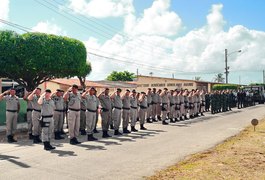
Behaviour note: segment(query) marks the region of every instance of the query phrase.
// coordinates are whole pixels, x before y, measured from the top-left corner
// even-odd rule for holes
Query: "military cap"
[[[50,89],[46,89],[45,92],[47,93],[51,93],[51,90]]]
[[[74,88],[78,89],[78,87],[75,83],[73,86],[72,84],[72,88]]]

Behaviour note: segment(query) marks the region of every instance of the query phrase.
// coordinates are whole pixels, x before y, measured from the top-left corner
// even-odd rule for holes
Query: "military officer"
[[[86,116],[87,106],[87,102],[85,98],[82,98],[81,101],[81,105],[80,103],[81,108],[80,115],[80,130],[79,130],[81,135],[85,135],[87,134],[85,128],[86,130]],[[87,91],[83,90],[83,94],[84,93]]]
[[[162,123],[163,125],[167,125],[168,123],[166,122],[168,107],[168,96],[167,92],[168,94],[168,89],[166,88],[164,88],[163,92],[160,93],[161,103],[162,119]]]
[[[194,105],[195,100],[194,102],[194,93],[195,95],[194,90],[192,90],[189,94],[188,99],[189,97],[189,109],[190,107],[189,114],[189,115],[192,120],[195,116]]]
[[[146,94],[145,92],[141,92],[140,99],[139,97],[140,108],[139,112],[140,126],[140,130],[147,130],[144,126],[146,117],[147,107],[148,103],[147,105],[147,99]]]
[[[16,90],[13,88],[12,88],[8,91],[3,92],[5,93],[0,94],[0,101],[4,99],[6,102],[6,132],[8,143],[18,142],[14,139],[14,135],[17,127],[17,123],[18,113],[20,109],[20,105],[18,97],[16,95]]]
[[[174,93],[175,101],[175,121],[178,121],[178,117],[180,121],[181,119],[182,121],[182,114],[181,110],[183,110],[183,108],[181,106],[181,97],[180,92],[178,92],[177,88]]]
[[[23,98],[27,103],[27,112],[26,117],[27,115],[28,130],[29,139],[31,140],[33,139],[32,130],[33,125],[32,124],[32,113],[33,109],[32,107],[32,103],[27,99],[28,97],[31,93],[32,92],[28,92],[26,91]]]
[[[42,135],[42,141],[44,145],[44,149],[47,150],[51,150],[55,149],[55,147],[51,146],[50,142],[51,140],[52,134],[54,130],[54,121],[53,116],[55,107],[55,103],[54,102],[51,98],[51,90],[47,89],[45,91],[38,100],[38,103],[41,107],[41,119]]]
[[[205,91],[203,90],[201,90],[200,94],[199,98],[200,96],[200,112],[203,117],[205,115],[203,114],[205,111],[205,100],[206,102],[205,97]]]
[[[130,108],[131,106],[130,113],[131,126],[131,130],[132,132],[136,132],[138,131],[135,127],[137,119],[138,112],[137,107],[138,109],[137,105],[138,107],[138,100],[136,96],[136,91],[134,90],[132,90],[132,94],[130,96]]]
[[[131,90],[127,89],[125,94],[123,95],[122,100],[123,107],[122,108],[122,119],[123,119],[122,123],[123,129],[123,133],[127,134],[130,133],[131,133],[128,129],[129,120],[130,116],[130,91]]]
[[[70,140],[70,144],[72,145],[76,145],[82,143],[78,141],[77,138],[79,134],[80,122],[80,114],[81,96],[79,92],[78,91],[78,86],[74,84],[75,85],[72,85],[64,95],[63,97],[65,101],[68,101],[68,123]]]
[[[96,117],[96,121],[94,129],[94,133],[99,133],[98,129],[97,131],[97,126],[99,115],[99,108],[100,102],[98,97],[97,96],[97,90],[95,90],[95,94],[97,101],[98,106],[97,107]]]
[[[162,111],[162,105],[161,107],[162,101],[160,94],[162,93],[162,91],[160,88],[157,92],[158,96],[157,111],[157,119],[160,121],[162,121],[161,115]],[[167,115],[167,112],[166,113]]]
[[[158,100],[159,96],[156,91],[156,87],[155,89],[154,87],[151,95],[152,99],[151,105],[152,103],[152,120],[153,122],[157,122],[156,117],[158,109],[157,110],[158,106]]]
[[[109,88],[107,88],[98,96],[102,109],[101,107],[101,111],[102,123],[101,121],[103,133],[102,137],[105,138],[111,137],[108,133],[109,128],[111,119],[112,102],[111,101],[109,94]]]
[[[176,118],[178,118],[175,116],[176,112],[176,108],[175,110],[176,106],[176,103],[175,105],[176,101],[176,93],[172,90],[170,90],[170,93],[168,97],[169,99],[169,108],[170,106],[169,111],[169,118],[171,123],[174,123]]]
[[[39,97],[40,99],[41,90],[40,88],[36,88],[28,97],[28,99],[32,104],[33,111],[32,112],[32,122],[33,126],[32,130],[33,138],[33,143],[40,143],[42,142],[40,138],[41,130],[40,121],[39,121],[41,118],[41,107],[38,103]]]
[[[87,136],[87,140],[90,141],[95,141],[98,139],[93,136],[95,124],[96,124],[96,116],[97,108],[99,105],[97,99],[97,97],[95,95],[95,89],[96,88],[92,87],[90,88],[82,94],[82,98],[85,99],[86,103],[86,118]]]
[[[184,102],[184,107],[183,114],[186,121],[188,119],[187,115],[188,115],[190,105],[189,107],[189,97],[188,96],[189,94],[187,89],[185,89],[185,90],[182,94]],[[180,120],[182,120],[181,117]]]
[[[119,128],[121,123],[122,105],[123,107],[121,96],[121,91],[122,91],[119,87],[116,92],[117,93],[114,93],[111,97],[111,98],[113,102],[113,108],[114,106],[112,113],[113,113],[112,116],[114,124],[114,135],[121,135],[123,134],[119,132]]]
[[[52,95],[52,100],[54,101],[55,107],[53,118],[54,120],[54,136],[55,140],[58,140],[63,139],[65,138],[61,136],[61,130],[63,126],[64,120],[64,106],[63,91],[59,89],[58,89],[55,91],[57,92]]]
[[[146,122],[148,123],[152,123],[152,119],[151,121],[152,115],[152,93],[151,88],[148,88],[147,93],[146,92],[148,106],[147,111],[147,117]]]

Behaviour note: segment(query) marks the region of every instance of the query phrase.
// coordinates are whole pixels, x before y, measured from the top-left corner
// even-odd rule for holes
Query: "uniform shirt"
[[[161,100],[160,102],[164,104],[167,103],[168,103],[168,95],[164,93],[161,95],[160,94]]]
[[[175,98],[176,96],[170,94],[168,97],[169,99],[170,104],[175,104],[176,100],[175,102]]]
[[[159,104],[163,101],[162,100],[159,94],[157,94],[158,98],[158,102]]]
[[[102,108],[109,110],[113,109],[112,108],[112,102],[110,98],[110,96],[106,95],[100,95],[99,98],[100,103],[101,103]]]
[[[28,110],[32,110],[33,109],[32,104],[30,101],[27,101],[27,108]]]
[[[130,106],[136,108],[137,108],[138,104],[138,101],[136,97],[131,96],[130,99]]]
[[[151,104],[152,100],[152,94],[151,93],[147,95],[147,103],[150,104]]]
[[[43,97],[43,102],[41,106],[41,115],[44,116],[48,116],[53,115],[55,107],[55,104],[53,100],[51,99],[47,100],[44,98]]]
[[[64,100],[62,96],[58,97],[60,96],[53,96],[52,99],[54,102],[56,111],[57,110],[64,110]]]
[[[6,110],[9,110],[18,111],[18,108],[19,100],[17,96],[6,95],[5,97],[4,95],[4,99],[6,102]]]
[[[91,110],[92,111],[96,111],[98,106],[98,104],[97,97],[94,95],[88,95],[90,94],[86,95],[86,96],[85,100],[87,105],[87,109]]]
[[[175,103],[178,105],[180,105],[181,100],[180,102],[180,96],[176,95],[175,97],[174,95]]]
[[[32,104],[32,108],[36,110],[41,110],[41,107],[38,103],[38,99],[39,101],[40,96],[33,95],[33,98],[31,102]]]
[[[182,95],[178,95],[180,103],[182,103],[183,105],[184,101],[184,96]]]
[[[71,109],[80,110],[81,102],[81,95],[79,93],[75,94],[73,93],[69,93],[69,97],[68,108]]]
[[[120,96],[116,95],[115,95],[113,99],[113,103],[114,107],[121,108],[122,108],[122,100]]]
[[[205,94],[201,94],[200,96],[201,102],[205,102],[206,98],[205,99]]]
[[[157,93],[153,93],[151,94],[152,100],[153,103],[158,103],[158,101],[159,95]]]
[[[145,96],[141,102],[140,101],[140,106],[145,107],[146,109],[147,105],[147,98]]]
[[[82,98],[80,103],[81,107],[82,110],[86,110],[87,108],[87,103],[86,99]]]
[[[123,108],[130,108],[130,96],[124,96],[123,101],[122,99]]]

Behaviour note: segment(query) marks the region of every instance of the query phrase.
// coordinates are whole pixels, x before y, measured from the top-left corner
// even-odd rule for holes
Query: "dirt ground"
[[[183,180],[198,179],[204,180],[208,179],[210,180],[227,179],[247,179],[252,180],[256,179],[258,180],[265,179],[265,119],[263,119],[256,128],[255,133],[252,125],[244,130],[238,135],[227,140],[221,144],[218,145],[214,148],[205,152],[200,153],[192,155],[177,164],[167,168],[167,169],[158,172],[154,175],[145,179],[152,180],[185,179]]]

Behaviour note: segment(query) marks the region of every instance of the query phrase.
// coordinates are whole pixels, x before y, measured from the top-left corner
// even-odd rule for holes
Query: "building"
[[[213,85],[218,83],[204,81],[188,80],[171,78],[157,77],[151,76],[147,76],[139,75],[132,83],[138,84],[137,85],[137,91],[146,91],[147,88],[153,88],[162,89],[166,87],[167,88],[170,90],[179,89],[187,89],[189,90],[196,89],[208,91],[208,92],[211,91]]]

